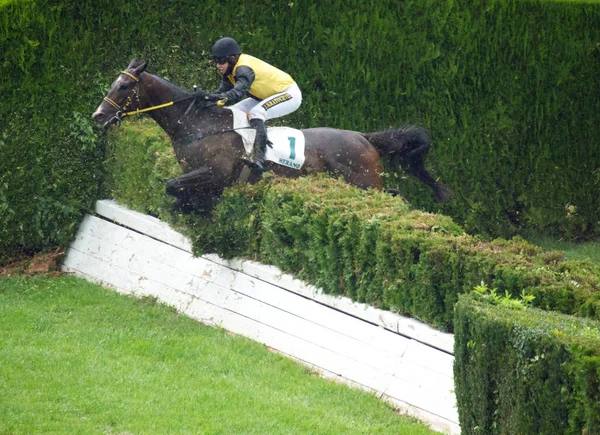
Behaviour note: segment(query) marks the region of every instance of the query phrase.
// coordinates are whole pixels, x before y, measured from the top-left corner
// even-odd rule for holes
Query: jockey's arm
[[[228,102],[236,102],[246,97],[255,78],[255,73],[250,67],[244,66],[239,66],[236,71],[235,85],[228,90],[220,92],[222,97],[221,99],[226,98]],[[218,93],[224,83],[222,83],[216,93]]]
[[[223,77],[223,78],[219,86],[213,93],[217,93],[221,94],[230,90],[234,87],[233,86],[226,77]]]

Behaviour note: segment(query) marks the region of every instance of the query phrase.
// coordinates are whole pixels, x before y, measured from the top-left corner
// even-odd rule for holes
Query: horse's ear
[[[136,67],[134,72],[135,72],[138,77],[142,72],[143,72],[146,70],[147,64],[148,63],[144,62],[143,63]]]
[[[133,59],[132,59],[130,63],[127,68],[127,69],[131,69],[135,68],[141,64],[139,63],[142,63],[139,59],[135,58]]]
[[[142,72],[145,70],[147,63],[137,58],[133,58],[127,68],[128,69],[136,69],[136,70],[141,66],[143,66],[143,68],[139,71]]]

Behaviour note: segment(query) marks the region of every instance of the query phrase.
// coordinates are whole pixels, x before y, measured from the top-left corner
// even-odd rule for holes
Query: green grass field
[[[411,418],[400,415],[373,395],[322,379],[305,368],[249,340],[198,323],[153,300],[136,300],[70,276],[46,277],[20,276],[0,279],[0,434],[52,433],[59,434],[158,434],[178,433],[209,434],[424,434],[435,433]]]
[[[530,242],[541,247],[545,250],[554,250],[563,252],[565,254],[565,258],[571,260],[589,260],[596,263],[600,262],[600,241],[596,240],[583,242],[574,242],[562,240],[555,237],[543,236],[537,236],[529,239]]]

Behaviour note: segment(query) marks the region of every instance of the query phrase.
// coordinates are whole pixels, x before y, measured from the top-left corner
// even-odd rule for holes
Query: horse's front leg
[[[166,193],[176,198],[173,205],[173,210],[182,213],[189,213],[193,212],[202,213],[208,213],[214,208],[222,191],[222,189],[217,181],[210,168],[203,167],[198,169],[191,171],[179,177],[168,180],[166,187]]]
[[[178,177],[168,180],[166,188],[168,194],[175,196],[174,192],[178,189],[187,188],[195,188],[204,191],[213,190],[217,184],[214,176],[210,168],[206,167],[201,167],[201,168],[188,172]]]

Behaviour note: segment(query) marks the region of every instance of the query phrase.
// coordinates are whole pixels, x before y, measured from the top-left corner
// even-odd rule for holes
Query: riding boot
[[[254,118],[256,119],[250,119],[250,124],[256,131],[255,141],[253,146],[252,161],[253,167],[260,172],[264,172],[265,156],[266,148],[268,141],[267,133],[265,125],[263,120]]]

